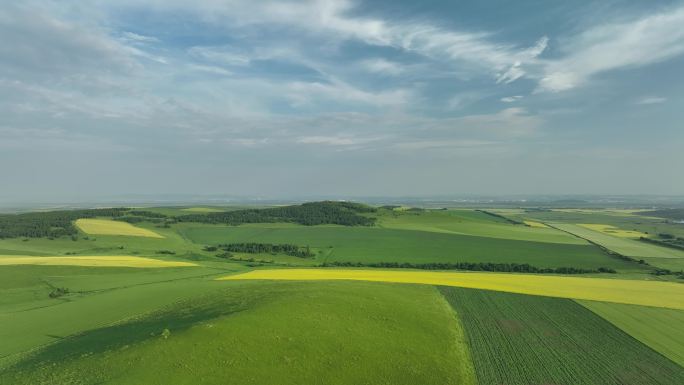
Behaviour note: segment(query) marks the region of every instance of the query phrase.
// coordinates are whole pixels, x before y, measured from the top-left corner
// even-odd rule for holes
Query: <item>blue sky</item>
[[[577,194],[684,194],[684,179],[676,176],[684,160],[684,1],[366,1],[338,0],[286,1],[202,0],[28,1],[0,8],[0,168],[3,178],[0,200],[94,198],[129,193],[215,193],[268,196],[322,195]]]

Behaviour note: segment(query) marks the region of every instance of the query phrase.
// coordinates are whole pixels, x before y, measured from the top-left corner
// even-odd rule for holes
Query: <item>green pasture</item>
[[[21,353],[62,339],[72,334],[114,323],[158,308],[216,287],[213,278],[226,273],[243,270],[242,266],[235,264],[222,264],[223,268],[211,267],[198,267],[151,269],[116,268],[109,267],[95,268],[73,266],[0,266],[0,290],[3,295],[0,301],[0,358],[0,363],[15,360]],[[59,298],[50,298],[49,294],[55,286],[69,288],[69,294]]]
[[[350,282],[285,283],[261,282],[224,282],[213,282],[220,288],[165,307],[161,310],[120,323],[100,327],[57,342],[15,364],[0,374],[0,383],[25,384],[57,383],[61,385],[105,383],[110,384],[182,384],[186,383],[287,384],[476,384],[472,362],[458,318],[433,286],[424,286]]]
[[[257,224],[253,225],[227,226],[185,224],[178,231],[186,237],[199,244],[215,244],[237,242],[291,243],[318,249],[320,253],[317,259],[321,262],[343,261],[348,262],[407,262],[420,263],[443,262],[478,262],[527,263],[540,267],[573,267],[588,268],[609,267],[622,270],[639,270],[640,266],[609,256],[593,245],[549,243],[483,237],[437,232],[393,229],[374,227],[312,226]]]

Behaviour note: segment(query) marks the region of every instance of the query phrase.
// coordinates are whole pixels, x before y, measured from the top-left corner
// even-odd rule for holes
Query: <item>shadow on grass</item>
[[[227,316],[252,308],[264,299],[264,295],[240,290],[236,292],[221,291],[179,303],[141,318],[132,320],[119,324],[87,331],[83,333],[65,338],[40,350],[8,369],[12,371],[26,371],[48,366],[85,356],[116,350],[152,339],[168,338],[174,334],[188,329],[195,325],[209,320]]]

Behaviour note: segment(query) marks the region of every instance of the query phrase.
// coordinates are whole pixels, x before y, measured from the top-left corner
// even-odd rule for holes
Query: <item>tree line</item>
[[[641,237],[639,238],[641,241],[655,244],[661,246],[684,250],[684,238],[679,237],[675,237],[670,234],[659,234],[662,239],[656,239],[645,237]],[[663,237],[663,235],[667,235],[670,237]]]
[[[484,210],[478,209],[474,210],[483,213],[487,215],[501,219],[509,223],[517,225],[526,225],[524,222],[515,220],[499,214],[492,212]]]
[[[35,212],[16,214],[6,214],[0,215],[0,238],[30,237],[28,238],[71,236],[76,235],[78,231],[72,222],[81,218],[106,217],[116,218],[124,214],[129,209],[125,208],[105,208],[103,209],[94,209],[66,210],[43,212]]]
[[[380,262],[374,263],[352,262],[327,262],[320,265],[323,267],[359,267],[382,268],[400,268],[430,270],[455,270],[478,271],[503,272],[533,273],[548,274],[579,274],[602,273],[617,273],[613,268],[600,267],[597,269],[589,269],[573,267],[543,268],[533,266],[528,264],[506,263],[472,262],[440,263],[416,263]]]
[[[228,252],[235,252],[255,254],[265,253],[274,254],[283,254],[303,258],[315,257],[315,254],[311,252],[309,246],[302,247],[292,244],[281,244],[259,243],[251,243],[234,243],[217,245],[214,249],[218,248]],[[204,250],[210,250],[212,249],[206,248]]]
[[[246,209],[226,212],[202,214],[194,214],[171,217],[163,214],[145,210],[132,210],[128,208],[114,208],[67,210],[0,215],[0,239],[5,238],[27,237],[31,238],[73,236],[79,234],[73,222],[82,218],[109,217],[115,220],[136,223],[145,221],[159,224],[165,227],[177,222],[190,222],[237,225],[245,223],[265,223],[286,222],[308,225],[335,224],[349,226],[373,226],[376,218],[360,215],[375,212],[375,208],[361,204],[350,202],[323,201],[290,206],[258,209]]]
[[[264,223],[287,222],[310,226],[314,225],[333,224],[348,226],[372,226],[375,222],[375,218],[361,215],[359,214],[376,212],[375,208],[357,203],[345,202],[324,201],[322,202],[314,202],[297,205],[271,208],[249,209],[202,214],[191,214],[175,217],[180,222],[192,222],[237,225],[247,223]]]

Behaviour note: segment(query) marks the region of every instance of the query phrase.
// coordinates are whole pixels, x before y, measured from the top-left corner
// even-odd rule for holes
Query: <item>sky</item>
[[[422,196],[476,194],[684,194],[684,72],[684,1],[575,0],[467,1],[329,0],[293,1],[193,0],[115,0],[71,1],[29,0],[4,4],[0,9],[0,201],[27,200],[94,199],[127,194],[218,194],[278,197],[309,196]]]

